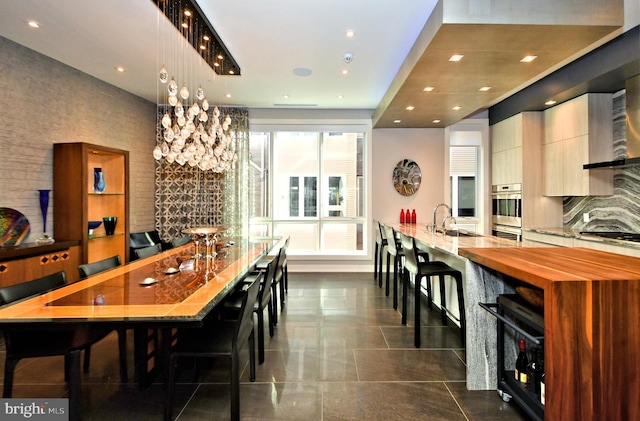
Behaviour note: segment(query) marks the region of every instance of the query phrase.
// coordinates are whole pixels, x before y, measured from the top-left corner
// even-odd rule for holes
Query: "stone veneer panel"
[[[154,104],[0,36],[0,90],[3,94],[3,116],[0,134],[0,206],[13,208],[25,214],[31,223],[31,233],[26,241],[34,241],[43,231],[37,189],[52,189],[53,143],[84,142],[128,150],[130,155],[130,228],[132,232],[154,229],[154,160],[151,153],[155,143],[155,122],[156,108]],[[47,230],[55,233],[52,216],[55,209],[55,192],[52,192],[47,221]]]
[[[614,169],[614,194],[610,196],[565,197],[563,201],[564,221],[564,227],[575,230],[598,231],[640,232],[640,166]],[[614,160],[624,158],[626,154],[625,91],[623,90],[613,95]],[[583,213],[590,213],[590,223],[584,223],[582,217]]]

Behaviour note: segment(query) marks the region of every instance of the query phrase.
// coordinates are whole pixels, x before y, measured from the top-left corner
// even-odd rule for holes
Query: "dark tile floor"
[[[241,419],[246,420],[408,420],[528,420],[513,403],[504,403],[494,391],[467,391],[465,385],[464,349],[460,347],[459,331],[452,327],[441,327],[438,312],[423,310],[422,349],[413,347],[413,327],[401,326],[399,313],[393,309],[391,297],[386,297],[370,274],[333,273],[321,274],[291,273],[287,302],[273,338],[266,333],[267,343],[266,362],[258,367],[256,383],[249,382],[246,364],[242,375],[241,394]],[[83,378],[85,420],[162,420],[163,396],[162,379],[141,392],[133,382],[125,385],[119,384],[116,334],[93,347],[91,369]],[[177,388],[174,416],[181,420],[225,420],[230,419],[227,365],[224,361],[211,363],[203,372],[199,383],[192,383],[188,365],[183,369]],[[21,361],[16,372],[14,397],[65,397],[66,393],[61,358],[52,357]],[[5,364],[2,351],[0,363]],[[130,379],[133,372],[130,360]]]

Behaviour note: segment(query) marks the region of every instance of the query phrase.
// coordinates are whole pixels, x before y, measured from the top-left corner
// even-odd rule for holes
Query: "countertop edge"
[[[0,262],[5,261],[27,258],[68,249],[71,247],[80,245],[80,241],[74,240],[67,241],[57,241],[52,244],[46,245],[38,245],[35,243],[27,243],[12,247],[4,247],[0,248]]]

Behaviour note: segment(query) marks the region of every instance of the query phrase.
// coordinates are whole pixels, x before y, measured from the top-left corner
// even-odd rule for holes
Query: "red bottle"
[[[400,224],[405,223],[405,214],[403,209],[401,209],[400,216]]]
[[[410,224],[411,222],[411,214],[409,209],[407,209],[405,213],[405,223]]]
[[[413,209],[411,215],[411,222],[412,224],[416,224],[417,221],[417,217],[415,209]]]

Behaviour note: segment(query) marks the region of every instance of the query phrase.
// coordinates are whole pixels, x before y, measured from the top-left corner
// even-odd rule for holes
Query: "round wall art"
[[[399,162],[394,169],[392,178],[394,186],[397,192],[404,196],[412,196],[419,188],[422,176],[421,170],[417,163],[409,159],[404,159]]]

